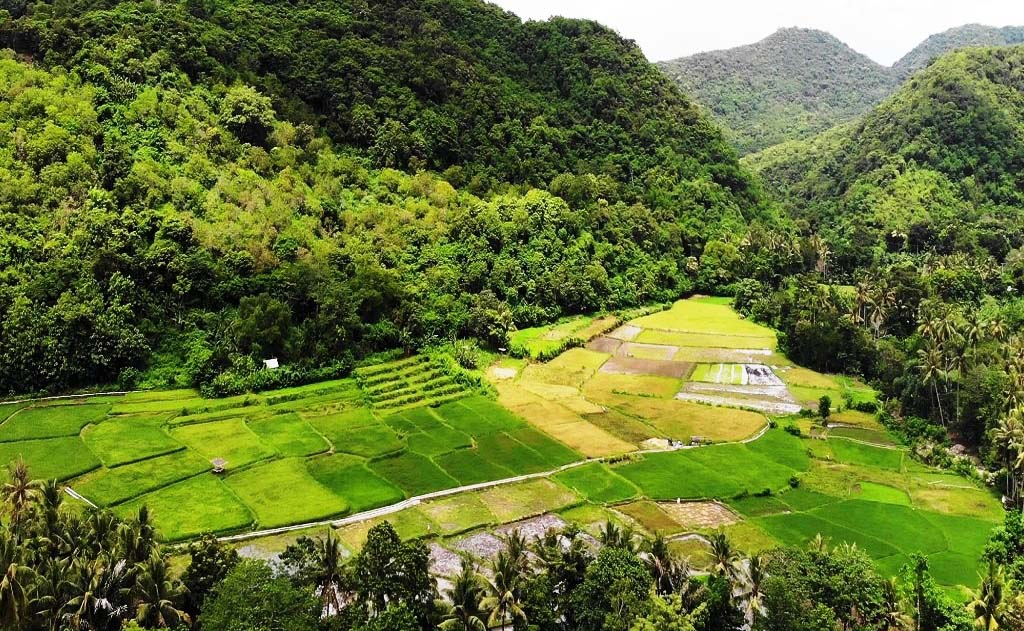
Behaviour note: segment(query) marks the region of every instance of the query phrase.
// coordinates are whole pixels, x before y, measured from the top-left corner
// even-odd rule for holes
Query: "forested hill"
[[[969,24],[950,29],[930,36],[894,64],[892,68],[898,78],[905,79],[944,53],[963,48],[971,47],[1012,45],[1024,43],[1024,27],[1012,26],[999,28],[977,24]]]
[[[660,63],[660,67],[688,93],[711,111],[726,128],[730,140],[742,154],[754,152],[782,142],[807,138],[830,127],[857,119],[884,98],[895,92],[903,80],[941,54],[965,47],[1006,45],[1024,42],[1024,27],[995,28],[978,25],[965,25],[929,37],[890,68],[876,63],[826,32],[796,28],[783,29],[755,44],[700,54]]]
[[[830,34],[815,29],[785,28],[754,44],[718,51],[708,52],[660,63],[660,67],[686,91],[707,107],[726,126],[731,140],[743,154],[789,140],[806,137],[859,115],[891,92],[892,82],[888,69],[854,50]]]
[[[1024,202],[1024,46],[996,48],[973,48],[947,54],[908,80],[897,93],[855,123],[829,131],[813,139],[782,144],[745,159],[794,215],[830,234],[839,265],[848,269],[870,263],[871,247],[877,245],[892,251],[979,252],[1002,262],[1011,248],[1020,248]]]
[[[54,391],[118,381],[121,385],[216,384],[220,393],[253,387],[258,359],[276,354],[288,368],[276,380],[343,372],[354,356],[470,336],[500,344],[511,326],[526,326],[568,313],[666,300],[696,289],[710,291],[734,277],[719,272],[724,259],[735,272],[741,260],[732,240],[772,212],[715,126],[631,44],[595,23],[565,20],[529,24],[478,0],[413,0],[382,2],[71,2],[7,3],[0,16],[0,54],[0,372],[0,392]]]

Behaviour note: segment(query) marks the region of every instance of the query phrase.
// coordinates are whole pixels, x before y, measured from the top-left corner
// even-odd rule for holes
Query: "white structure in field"
[[[268,369],[275,369],[279,368],[279,363],[277,358],[270,358],[264,360],[265,367]]]

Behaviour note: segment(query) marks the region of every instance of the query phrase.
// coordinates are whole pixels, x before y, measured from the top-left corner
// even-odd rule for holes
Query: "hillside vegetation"
[[[755,152],[786,141],[804,139],[837,125],[857,119],[886,97],[894,93],[903,81],[944,53],[967,47],[1011,45],[1024,42],[1024,27],[995,28],[974,24],[958,27],[930,36],[891,67],[882,66],[825,32],[798,28],[783,29],[754,44],[666,61],[658,64],[682,89],[711,111],[725,126],[729,139],[741,153]]]
[[[729,138],[742,154],[754,151],[795,138],[803,138],[857,116],[891,92],[893,82],[886,68],[857,52],[830,34],[812,29],[785,28],[756,43],[731,49],[707,52],[658,64],[682,89],[708,108],[726,127]]]
[[[565,20],[528,24],[481,1],[423,2],[318,3],[295,9],[276,3],[34,3],[0,15],[0,45],[13,48],[0,63],[0,314],[0,392],[57,390],[117,381],[122,385],[205,384],[227,369],[221,393],[250,389],[257,359],[277,355],[292,371],[279,373],[278,384],[343,373],[353,358],[380,349],[415,346],[460,335],[501,342],[508,330],[573,313],[670,299],[700,286],[709,291],[719,281],[698,264],[706,242],[773,215],[715,127],[627,41],[594,23]]]
[[[1021,242],[1020,209],[1024,202],[1024,46],[992,49],[974,49],[948,54],[907,82],[900,91],[858,122],[828,132],[808,141],[787,143],[746,158],[748,163],[778,194],[778,198],[792,214],[829,233],[837,273],[871,263],[871,247],[897,251],[950,253],[954,251],[992,257],[999,263]]]

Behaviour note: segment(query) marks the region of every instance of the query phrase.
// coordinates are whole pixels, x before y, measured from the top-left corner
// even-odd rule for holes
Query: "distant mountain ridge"
[[[1024,42],[1024,27],[995,28],[971,23],[930,36],[891,67],[884,66],[858,52],[827,32],[802,28],[782,28],[759,42],[729,49],[707,52],[658,63],[659,67],[684,90],[715,115],[739,153],[751,153],[782,142],[806,138],[839,124],[856,119],[895,91],[905,79],[943,53],[963,47],[1007,45]]]

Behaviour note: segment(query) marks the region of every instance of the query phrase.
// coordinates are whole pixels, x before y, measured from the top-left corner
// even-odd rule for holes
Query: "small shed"
[[[264,360],[264,364],[266,368],[271,370],[279,368],[279,362],[277,358],[270,358]]]
[[[212,466],[212,470],[214,474],[219,474],[224,473],[227,462],[224,458],[216,458],[211,461]]]

